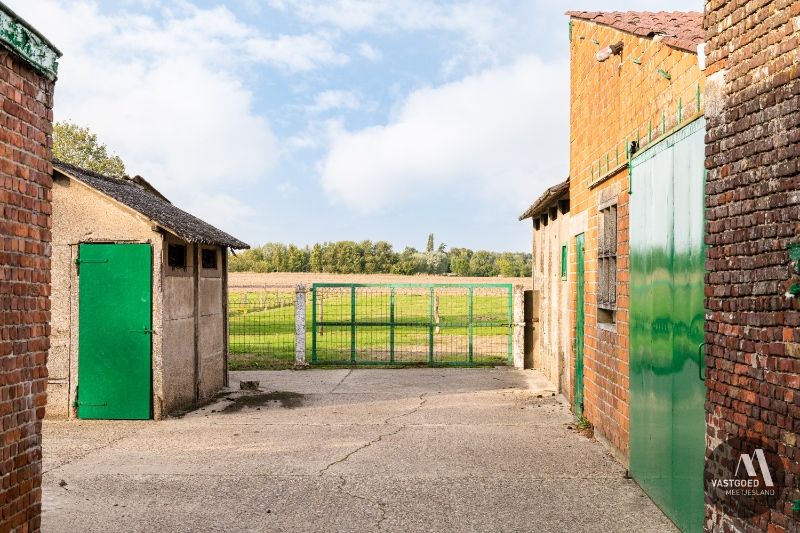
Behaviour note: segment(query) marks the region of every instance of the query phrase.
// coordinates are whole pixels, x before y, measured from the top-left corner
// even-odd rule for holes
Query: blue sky
[[[550,1],[317,0],[115,0],[6,0],[9,6],[48,36],[63,52],[55,101],[55,118],[89,126],[127,163],[129,173],[145,175],[176,204],[253,244],[275,241],[300,244],[338,240],[388,240],[399,248],[408,245],[423,247],[429,232],[448,245],[500,251],[528,251],[529,227],[516,218],[546,187],[566,178],[568,155],[568,72],[567,9],[610,10],[702,10],[702,0],[647,2],[624,0],[554,2]]]

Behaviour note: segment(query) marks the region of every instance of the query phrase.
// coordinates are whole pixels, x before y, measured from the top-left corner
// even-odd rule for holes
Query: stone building
[[[721,506],[710,489],[707,494],[706,528],[713,531],[800,531],[800,40],[800,2],[789,0],[753,0],[737,2],[706,1],[706,33],[708,64],[706,165],[709,171],[706,188],[707,225],[706,326],[705,331],[708,398],[706,415],[710,476],[726,466],[713,451],[733,438],[744,439],[743,449],[733,445],[732,457],[762,449],[780,496],[759,507],[757,499],[729,499]]]
[[[532,268],[533,290],[537,297],[538,319],[532,357],[532,367],[543,372],[561,393],[568,391],[571,384],[570,362],[571,346],[568,273],[570,237],[569,179],[548,189],[520,216],[520,220],[532,219]]]
[[[53,95],[60,52],[44,37],[4,5],[0,3],[0,151],[0,311],[0,528],[4,531],[38,531],[40,527],[41,495],[41,421],[45,412],[47,371],[46,364],[49,332],[51,172],[52,118]]]
[[[574,346],[571,372],[574,386],[568,391],[577,417],[584,416],[594,425],[595,435],[627,466],[635,479],[675,523],[688,532],[701,528],[703,512],[704,390],[699,374],[698,346],[703,337],[703,188],[704,82],[702,44],[704,37],[702,13],[568,12],[571,59],[569,197],[571,222],[568,238],[571,329]]]
[[[48,363],[49,376],[47,413],[49,417],[132,419],[158,418],[214,396],[227,382],[227,250],[248,248],[246,244],[174,206],[143,178],[113,178],[55,161],[53,174],[52,297],[52,335]]]

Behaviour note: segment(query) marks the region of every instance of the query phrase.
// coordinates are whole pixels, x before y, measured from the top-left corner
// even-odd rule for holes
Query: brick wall
[[[39,529],[41,469],[41,426],[46,400],[46,359],[49,330],[51,147],[53,83],[36,72],[27,63],[3,51],[0,56],[0,212],[0,531],[34,531]]]
[[[800,447],[800,300],[783,296],[792,284],[800,282],[786,249],[793,243],[800,243],[800,43],[800,2],[793,0],[723,2],[716,0],[706,2],[706,25],[709,68],[707,115],[707,235],[706,329],[708,377],[707,420],[708,443],[711,447],[731,436],[755,437],[769,452],[776,453],[784,460],[789,488],[774,511],[746,521],[722,515],[708,505],[706,514],[709,528],[728,531],[800,531],[800,513],[792,513],[791,500],[800,499]]]
[[[570,170],[570,196],[573,233],[585,232],[585,415],[594,424],[597,435],[611,444],[623,463],[629,458],[628,275],[628,173],[625,167],[627,143],[638,138],[643,146],[660,135],[664,124],[667,131],[678,124],[679,106],[684,120],[697,113],[697,90],[704,90],[705,85],[696,54],[673,48],[662,42],[640,37],[588,21],[573,19],[571,51]],[[596,299],[599,204],[617,198],[618,219],[617,234],[617,301],[616,324],[614,328],[598,327]],[[598,49],[619,41],[625,43],[622,58],[614,56],[602,63],[594,59]],[[571,258],[570,283],[574,295],[575,270],[574,239],[570,242]],[[573,327],[575,318],[574,297],[570,301]],[[658,69],[670,74],[670,81],[658,73]]]

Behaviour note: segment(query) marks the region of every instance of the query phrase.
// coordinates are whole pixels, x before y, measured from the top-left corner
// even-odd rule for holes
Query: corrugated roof
[[[144,179],[138,176],[134,178],[117,178],[107,176],[56,160],[53,162],[54,170],[68,177],[74,178],[138,212],[177,236],[189,242],[203,244],[224,246],[234,249],[246,249],[250,246],[227,233],[180,209],[172,204]]]
[[[697,53],[697,45],[704,43],[705,33],[703,26],[703,12],[609,12],[567,11],[567,15],[573,18],[589,21],[604,25],[645,38],[652,38],[657,35],[661,35],[664,43],[674,48],[690,52]]]
[[[561,199],[564,195],[569,193],[569,177],[567,180],[549,188],[519,217],[520,221],[530,218],[534,218],[549,208],[553,202]]]

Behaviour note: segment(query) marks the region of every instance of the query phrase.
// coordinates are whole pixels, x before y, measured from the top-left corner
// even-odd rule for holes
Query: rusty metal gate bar
[[[334,365],[394,365],[473,366],[513,364],[512,348],[513,328],[513,289],[511,284],[372,284],[316,283],[311,288],[311,363]]]

